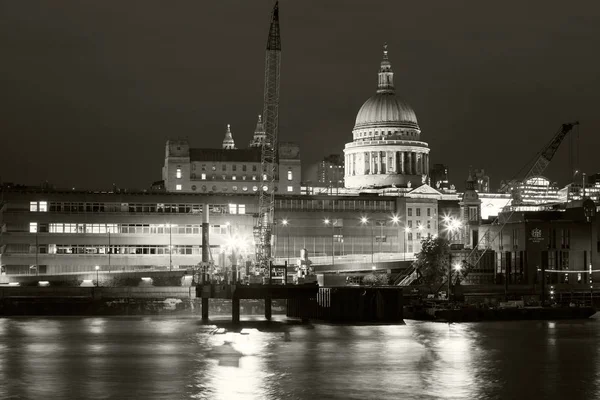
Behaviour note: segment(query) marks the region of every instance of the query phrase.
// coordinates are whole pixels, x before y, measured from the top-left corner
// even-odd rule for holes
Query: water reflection
[[[408,321],[404,326],[366,326],[310,325],[252,322],[236,327],[227,324],[201,325],[196,319],[154,318],[0,318],[0,398],[88,399],[123,398],[168,399],[279,399],[284,398],[317,399],[331,398],[426,399],[446,398],[465,399],[600,398],[599,348],[600,322],[593,320],[582,322],[525,322],[470,324],[438,324]]]

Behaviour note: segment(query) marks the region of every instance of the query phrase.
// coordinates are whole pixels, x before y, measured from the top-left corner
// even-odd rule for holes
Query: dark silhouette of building
[[[449,189],[450,187],[448,176],[448,167],[443,164],[434,164],[430,172],[431,186],[437,189]]]
[[[490,189],[490,180],[489,176],[486,175],[484,169],[475,169],[474,171],[475,185],[475,189],[480,193],[489,193]]]
[[[321,186],[336,187],[340,188],[344,187],[344,157],[338,154],[332,154],[327,156],[318,164],[317,173],[317,180]]]

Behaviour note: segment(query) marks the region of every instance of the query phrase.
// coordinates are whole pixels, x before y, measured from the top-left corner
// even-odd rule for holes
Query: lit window
[[[256,177],[254,174],[252,177],[252,180],[256,181]]]
[[[263,180],[267,180],[267,175],[265,174],[263,174]]]
[[[287,189],[288,192],[293,192],[293,186],[288,186]]]
[[[255,191],[255,193],[258,189],[258,187],[257,186],[253,186],[253,191]]]
[[[294,180],[293,179],[293,175],[291,170],[288,170],[287,173],[287,177],[288,181]]]
[[[39,204],[39,211],[42,212],[47,212],[47,202],[45,201],[40,201]]]
[[[229,204],[229,214],[235,214],[237,213],[237,209],[236,204]]]
[[[176,178],[180,179],[181,177],[182,179],[182,172],[180,167],[179,166],[176,170]]]
[[[179,191],[183,190],[182,189],[182,185],[181,184],[177,184],[176,186],[176,190]]]
[[[31,202],[30,203],[30,212],[37,212],[38,210],[38,206],[37,202],[33,201]]]
[[[201,174],[201,179],[204,180],[206,180],[206,174],[204,173]]]
[[[249,189],[247,188],[249,187],[245,186],[241,189],[245,192]]]
[[[236,180],[236,176],[234,176],[236,175],[232,176],[232,180]]]
[[[238,214],[245,214],[246,209],[245,208],[245,204],[241,204],[239,205],[238,206]]]
[[[266,185],[263,186],[263,191],[266,191],[264,192],[268,191],[268,186]]]
[[[37,233],[38,231],[38,226],[37,222],[31,222],[29,225],[29,232],[32,233]]]

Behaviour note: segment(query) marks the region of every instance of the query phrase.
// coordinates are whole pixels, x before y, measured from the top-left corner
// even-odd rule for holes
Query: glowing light
[[[462,265],[459,263],[455,263],[453,266],[456,271],[460,271],[462,269]]]
[[[394,223],[398,223],[399,221],[399,217],[395,215],[392,218],[392,222]]]
[[[38,282],[39,286],[48,286],[50,285],[49,281],[40,281]]]
[[[282,221],[282,225],[286,226],[288,225],[288,221],[287,219],[283,219]]]
[[[360,221],[361,221],[362,224],[366,224],[368,222],[368,218],[366,217],[361,217]]]
[[[324,219],[323,223],[327,225],[331,222],[330,221],[329,219]]]
[[[376,270],[376,266],[374,264],[372,267],[372,270]]]
[[[241,255],[247,254],[250,250],[252,246],[252,242],[249,237],[241,235],[232,235],[228,237],[223,248],[223,252],[232,252],[234,251]]]
[[[424,228],[424,226],[419,224],[417,227],[419,230],[423,230]]]
[[[411,228],[407,227],[406,226],[404,230],[406,231],[404,232],[408,232],[407,233],[411,231]]]
[[[101,268],[97,265],[95,267],[96,272],[97,271]]]

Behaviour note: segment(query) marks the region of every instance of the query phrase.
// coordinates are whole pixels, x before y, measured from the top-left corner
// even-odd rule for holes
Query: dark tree
[[[449,244],[447,240],[439,236],[435,237],[429,237],[425,238],[421,241],[422,249],[417,255],[416,258],[415,265],[424,284],[431,284],[442,283],[447,275],[449,259]]]

